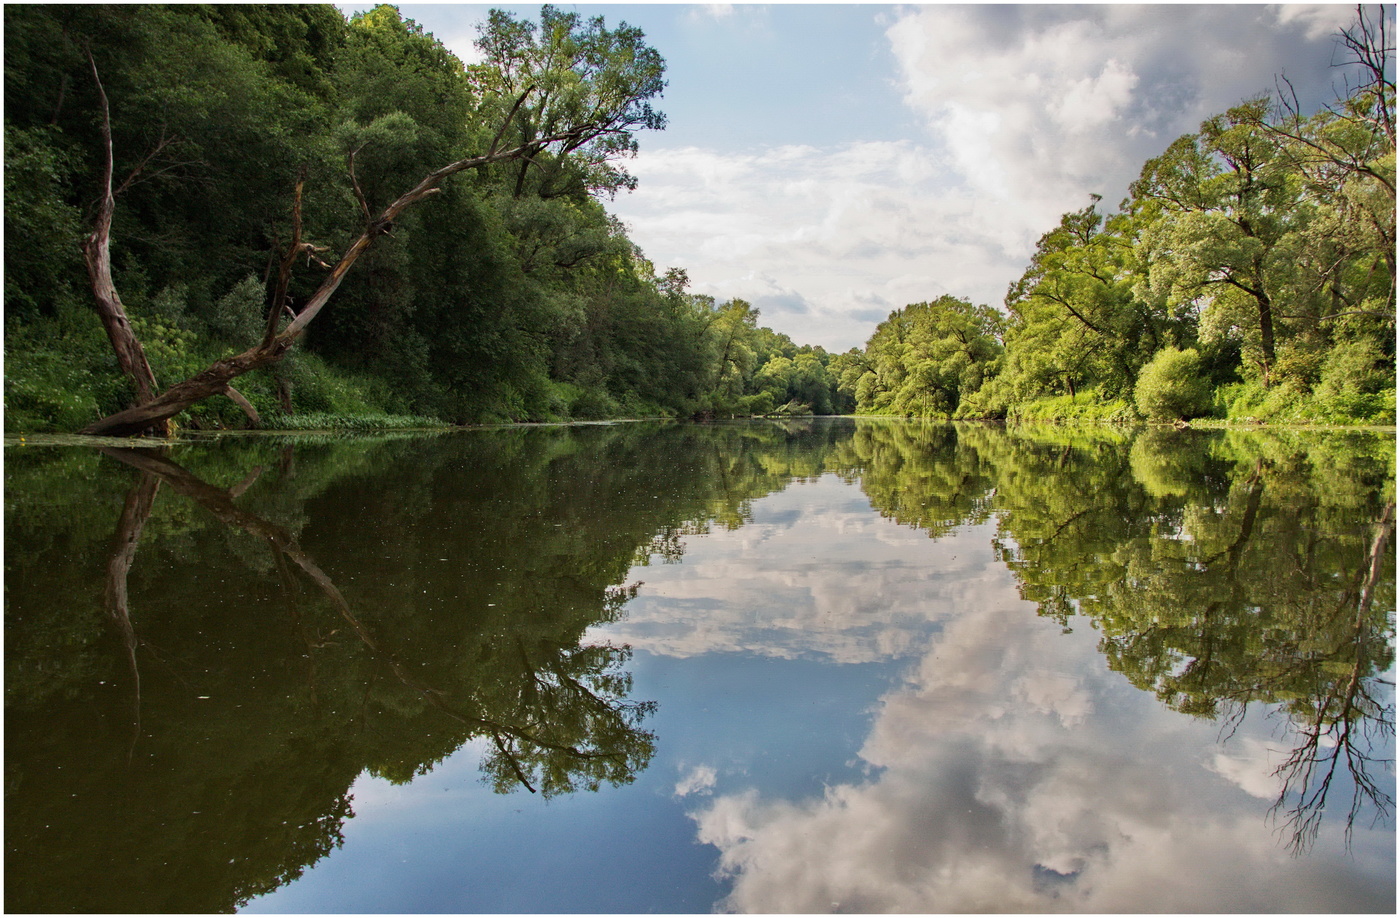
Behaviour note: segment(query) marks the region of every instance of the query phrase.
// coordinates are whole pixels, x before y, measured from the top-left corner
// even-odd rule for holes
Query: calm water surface
[[[5,455],[5,910],[152,912],[1095,912],[1394,912],[1395,439],[1391,434],[1309,432],[1039,431],[840,420],[807,422],[530,428],[366,439],[248,437],[148,451],[6,445]]]

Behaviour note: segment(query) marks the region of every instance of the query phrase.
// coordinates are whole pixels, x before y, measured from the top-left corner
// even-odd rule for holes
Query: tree
[[[757,364],[755,349],[759,311],[746,301],[737,298],[718,306],[710,304],[706,334],[707,345],[711,355],[708,384],[714,411],[725,414],[732,414],[739,409],[739,400],[744,394]]]
[[[1163,155],[1146,163],[1139,179],[1131,185],[1132,213],[1150,222],[1143,244],[1149,284],[1140,296],[1164,296],[1169,303],[1199,303],[1206,314],[1202,324],[1222,335],[1240,334],[1246,353],[1266,385],[1276,380],[1280,330],[1277,325],[1293,308],[1288,296],[1299,253],[1297,228],[1309,212],[1298,206],[1297,178],[1289,171],[1278,139],[1258,126],[1267,109],[1267,101],[1260,97],[1203,122],[1199,133],[1178,138]]]
[[[850,392],[852,380],[859,413],[888,413],[912,417],[953,416],[964,396],[980,388],[1001,351],[1002,318],[992,309],[947,295],[933,301],[913,304],[894,312],[878,327],[867,343],[864,363],[848,356],[840,362],[842,385]]]
[[[473,82],[489,120],[505,119],[511,140],[526,152],[509,167],[515,171],[513,195],[522,196],[533,167],[542,174],[540,196],[548,198],[564,192],[570,185],[614,194],[618,189],[635,187],[635,180],[615,164],[618,159],[636,153],[635,130],[663,130],[666,118],[647,101],[664,90],[664,62],[657,52],[643,43],[643,32],[623,22],[610,32],[599,15],[583,21],[578,13],[561,13],[551,5],[543,6],[538,27],[502,10],[492,10],[477,43],[485,59],[470,69]],[[561,142],[551,140],[572,124],[598,122],[598,130],[576,134]],[[504,106],[533,88],[528,100],[506,112]]]
[[[1276,110],[1258,124],[1279,140],[1291,167],[1300,175],[1308,199],[1315,202],[1315,215],[1307,229],[1299,261],[1298,288],[1306,295],[1315,366],[1333,360],[1329,347],[1371,346],[1393,362],[1396,300],[1395,283],[1395,86],[1393,76],[1393,18],[1381,7],[1374,17],[1358,5],[1355,23],[1338,37],[1345,56],[1335,66],[1347,70],[1346,93],[1311,116],[1305,116],[1287,79],[1281,76]]]
[[[516,71],[516,59],[505,53],[497,56],[516,79],[485,85],[480,110],[497,115],[498,125],[482,153],[455,160],[433,171],[374,215],[354,172],[354,154],[350,158],[350,177],[364,223],[316,291],[282,324],[287,282],[293,262],[309,250],[302,238],[300,182],[294,204],[291,237],[284,256],[262,340],[241,353],[216,360],[204,370],[129,409],[111,415],[83,429],[86,434],[131,434],[151,428],[210,396],[226,392],[230,381],[252,370],[280,362],[330,300],[355,262],[393,228],[404,211],[439,192],[444,181],[455,175],[499,163],[516,162],[547,153],[561,155],[586,150],[602,161],[633,148],[630,132],[640,127],[659,127],[663,123],[646,101],[662,89],[660,57],[641,43],[641,33],[623,24],[615,33],[604,30],[600,19],[579,31],[573,19],[556,17],[546,6],[545,67]],[[515,36],[529,30],[509,17],[495,16],[484,30],[480,44],[490,54],[520,45]],[[532,113],[538,129],[522,132],[522,112]],[[517,143],[508,146],[507,136],[514,134]],[[533,110],[526,105],[538,94]]]
[[[1059,227],[1042,236],[1026,273],[1008,290],[1008,383],[1023,397],[1062,392],[1074,396],[1079,390],[1097,387],[1109,398],[1125,398],[1131,393],[1134,378],[1156,349],[1194,337],[1192,324],[1180,308],[1173,309],[1160,299],[1141,296],[1133,289],[1142,270],[1136,251],[1143,223],[1124,213],[1104,217],[1097,209],[1098,196],[1087,208],[1063,215]]]

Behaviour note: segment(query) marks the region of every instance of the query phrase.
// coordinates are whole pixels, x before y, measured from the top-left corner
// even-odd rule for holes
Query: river
[[[545,426],[377,436],[227,436],[144,449],[5,443],[5,909],[10,912],[1281,912],[1395,912],[1395,439],[1392,432],[1022,428],[820,418],[812,421]]]

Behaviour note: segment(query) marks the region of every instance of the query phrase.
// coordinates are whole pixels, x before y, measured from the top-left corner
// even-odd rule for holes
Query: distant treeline
[[[1339,36],[1349,92],[1319,112],[1303,114],[1290,93],[1254,99],[1209,119],[1146,164],[1118,213],[1100,213],[1097,198],[1042,237],[1026,272],[1008,291],[1005,314],[950,296],[898,310],[879,326],[865,348],[835,357],[832,368],[862,413],[967,418],[1177,420],[1199,417],[1382,424],[1395,422],[1395,100],[1392,20],[1359,9],[1357,21]]]

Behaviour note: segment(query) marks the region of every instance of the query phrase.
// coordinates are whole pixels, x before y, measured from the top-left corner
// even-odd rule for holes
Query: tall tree
[[[1281,320],[1290,315],[1294,304],[1288,296],[1298,258],[1299,228],[1308,210],[1299,208],[1297,176],[1289,169],[1278,138],[1258,126],[1269,105],[1260,97],[1205,121],[1198,133],[1184,136],[1144,166],[1141,177],[1131,186],[1133,214],[1152,223],[1143,238],[1151,291],[1173,303],[1197,303],[1203,308],[1206,328],[1241,337],[1245,352],[1266,386],[1276,379]]]

